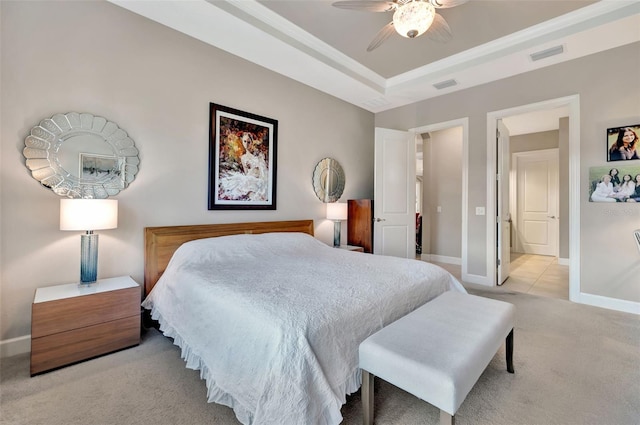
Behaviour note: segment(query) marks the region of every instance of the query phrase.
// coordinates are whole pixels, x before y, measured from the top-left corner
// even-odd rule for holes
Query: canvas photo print
[[[597,202],[618,203],[622,202],[629,203],[640,203],[640,164],[636,165],[622,165],[618,167],[603,166],[597,167],[591,167],[589,170],[589,200],[592,202]]]
[[[607,130],[607,161],[613,161],[636,160],[640,159],[638,140],[638,134],[640,134],[640,124],[626,126],[609,128]]]

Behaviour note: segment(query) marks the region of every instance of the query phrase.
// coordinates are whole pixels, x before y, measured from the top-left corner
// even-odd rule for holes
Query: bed
[[[458,281],[442,268],[420,261],[366,254],[331,247],[313,238],[313,220],[145,228],[145,298],[143,305],[159,323],[160,330],[178,345],[188,368],[199,370],[207,384],[207,400],[231,407],[239,421],[246,425],[334,425],[341,422],[340,408],[346,401],[346,396],[360,388],[361,376],[358,366],[358,344],[371,334],[446,291],[465,291]]]

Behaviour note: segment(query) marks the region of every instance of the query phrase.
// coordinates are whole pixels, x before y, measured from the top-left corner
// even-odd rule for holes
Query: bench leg
[[[365,370],[362,370],[362,384],[361,397],[363,413],[363,421],[364,425],[373,425],[374,405],[374,376]]]
[[[513,353],[514,337],[514,333],[513,328],[508,335],[506,339],[506,357],[507,369],[509,373],[514,373],[513,360]]]
[[[442,410],[440,410],[440,425],[455,425],[455,416],[451,415],[446,412]]]

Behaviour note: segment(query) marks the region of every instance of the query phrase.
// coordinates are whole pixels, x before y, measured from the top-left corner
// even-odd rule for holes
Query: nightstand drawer
[[[139,344],[140,340],[140,316],[139,312],[134,316],[123,318],[108,322],[42,337],[31,339],[31,375],[125,348]]]
[[[32,339],[93,325],[139,314],[140,309],[140,291],[139,286],[134,287],[62,299],[32,304]]]

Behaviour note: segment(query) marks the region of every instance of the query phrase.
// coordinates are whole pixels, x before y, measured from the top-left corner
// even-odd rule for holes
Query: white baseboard
[[[633,314],[640,315],[640,303],[636,302],[612,298],[592,294],[580,293],[578,299],[572,301],[583,304],[604,308]]]
[[[570,261],[569,258],[558,258],[558,263],[559,265],[568,266],[570,265]]]
[[[421,254],[421,259],[425,261],[430,261],[443,263],[447,264],[462,265],[461,258],[457,257],[444,256],[432,254]]]
[[[31,338],[30,334],[25,336],[19,337],[0,341],[0,358],[3,358],[30,352],[31,348]]]
[[[475,275],[466,273],[462,273],[461,275],[462,281],[470,283],[475,284],[492,287],[494,285],[493,284],[487,276]]]

